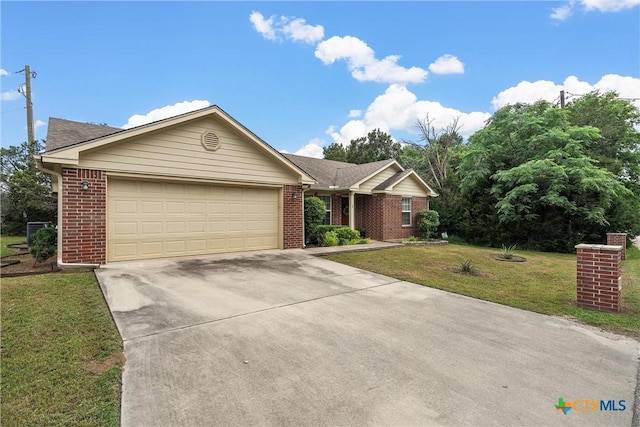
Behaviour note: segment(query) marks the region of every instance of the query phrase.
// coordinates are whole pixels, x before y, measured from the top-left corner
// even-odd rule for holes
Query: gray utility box
[[[52,226],[50,222],[27,222],[27,244],[29,247],[32,245],[33,235],[36,231],[40,229],[41,228],[48,227]]]

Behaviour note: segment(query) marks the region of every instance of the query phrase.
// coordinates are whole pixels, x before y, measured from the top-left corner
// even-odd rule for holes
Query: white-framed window
[[[327,225],[331,225],[332,209],[331,196],[323,195],[316,196],[323,201],[325,205],[325,218],[323,222],[323,224]]]
[[[411,225],[411,198],[404,198],[403,196],[402,201],[402,224],[403,226],[407,226]]]

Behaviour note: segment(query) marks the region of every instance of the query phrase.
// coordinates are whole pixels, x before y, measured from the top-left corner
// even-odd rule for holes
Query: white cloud
[[[464,74],[464,65],[455,55],[445,54],[438,58],[436,61],[429,65],[429,70],[436,74]]]
[[[287,23],[282,27],[282,31],[291,39],[295,41],[300,41],[311,44],[322,40],[324,36],[324,28],[320,25],[315,25],[315,26],[307,24],[304,19],[298,18]],[[286,23],[288,18],[284,18]]]
[[[428,115],[433,121],[433,125],[437,128],[441,128],[450,124],[453,119],[459,118],[460,129],[461,135],[468,136],[484,126],[485,122],[491,115],[487,112],[475,112],[467,113],[444,106],[438,102],[425,100],[418,100],[416,95],[402,85],[392,84],[370,104],[361,120],[350,120],[337,131],[333,126],[326,131],[332,137],[333,141],[346,145],[352,140],[366,135],[370,130],[378,128],[384,132],[389,132],[395,130],[405,131],[413,133],[415,129],[416,120],[424,118]]]
[[[636,6],[640,5],[640,0],[581,0],[581,3],[587,11],[596,10],[603,12],[617,12],[626,9],[632,8]]]
[[[47,124],[47,123],[41,120],[36,120],[34,124],[34,128],[37,129],[43,126],[46,126]]]
[[[563,21],[572,15],[577,6],[575,5],[579,3],[586,12],[597,11],[605,13],[608,12],[617,12],[635,7],[636,6],[640,5],[640,0],[570,0],[568,3],[560,7],[552,8],[551,18],[558,21]]]
[[[255,30],[259,33],[265,38],[269,40],[276,40],[276,35],[275,30],[273,27],[273,20],[274,22],[273,16],[266,20],[263,15],[259,12],[253,11],[250,15],[249,19],[253,25]]]
[[[130,117],[125,125],[121,126],[125,129],[127,129],[167,118],[208,107],[212,104],[206,100],[194,100],[192,101],[185,101],[159,108],[142,115],[137,114]]]
[[[294,154],[310,157],[319,158],[323,158],[323,149],[324,141],[318,138],[315,138],[310,141],[303,147],[295,152]]]
[[[348,116],[350,118],[357,118],[361,116],[362,115],[362,111],[358,109],[353,109],[349,111]]]
[[[0,69],[0,76],[6,76],[10,74],[5,70],[1,68]]]
[[[599,81],[594,84],[581,81],[575,76],[569,76],[560,84],[545,80],[540,80],[533,82],[523,81],[514,86],[500,92],[491,102],[495,110],[506,105],[520,102],[525,103],[532,103],[541,100],[545,100],[551,102],[559,98],[560,91],[564,89],[568,100],[572,95],[581,95],[596,90],[603,92],[612,91],[617,91],[622,98],[640,98],[640,79],[634,77],[622,76],[613,74],[609,74],[602,77]]]
[[[380,60],[375,58],[375,52],[364,42],[356,37],[350,36],[341,37],[334,36],[318,44],[314,55],[326,65],[331,64],[338,60],[345,60],[352,75],[357,81],[372,81],[390,83],[416,83],[423,82],[429,73],[420,67],[405,68],[396,63],[401,57],[397,55],[390,55]]]
[[[572,1],[567,4],[556,8],[552,8],[552,14],[549,16],[553,19],[559,21],[563,21],[572,15],[573,12],[574,2]]]
[[[250,15],[249,20],[253,25],[255,30],[259,33],[266,39],[275,41],[281,39],[281,37],[296,41],[299,41],[311,44],[315,43],[323,39],[324,35],[324,27],[321,25],[310,25],[306,23],[305,19],[299,18],[293,18],[282,16],[276,21],[276,17],[272,16],[267,19],[259,12],[253,11]]]
[[[19,90],[16,90],[12,91],[2,92],[0,95],[0,100],[5,101],[13,101],[21,97],[22,96],[20,92],[17,91]]]

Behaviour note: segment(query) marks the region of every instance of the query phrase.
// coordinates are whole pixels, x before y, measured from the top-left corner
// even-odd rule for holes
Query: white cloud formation
[[[444,106],[438,102],[425,100],[418,100],[416,95],[407,89],[404,85],[392,84],[369,105],[363,118],[359,120],[350,120],[338,130],[331,126],[327,131],[334,141],[347,146],[351,140],[364,136],[372,129],[378,128],[384,132],[396,130],[415,132],[416,119],[423,119],[428,115],[433,121],[433,125],[437,128],[441,128],[450,124],[453,119],[459,118],[460,131],[463,136],[468,136],[484,126],[485,122],[491,115],[487,112],[475,112],[467,113]]]
[[[153,110],[143,115],[137,114],[130,117],[127,122],[122,128],[127,129],[171,117],[208,107],[212,104],[206,100],[194,100],[192,101],[185,101]]]
[[[464,64],[455,56],[450,54],[446,54],[437,59],[433,63],[429,65],[429,70],[435,74],[464,74]]]
[[[552,8],[552,14],[549,16],[553,19],[559,21],[564,21],[573,14],[574,2],[575,1],[571,1],[567,4],[556,8]]]
[[[558,21],[563,21],[572,15],[578,4],[580,4],[584,10],[588,12],[593,11],[597,11],[605,13],[610,12],[617,12],[635,7],[636,6],[640,5],[640,0],[570,0],[568,3],[560,7],[552,8],[551,18]]]
[[[310,141],[303,147],[295,152],[294,154],[310,157],[319,158],[323,158],[323,151],[324,141],[318,138],[315,138]]]
[[[34,124],[34,128],[37,129],[39,128],[47,125],[47,123],[41,120],[36,120]]]
[[[22,96],[20,92],[17,91],[19,90],[12,90],[14,91],[10,91],[2,92],[0,95],[0,100],[5,101],[13,101],[21,97]]]
[[[587,11],[596,10],[603,12],[617,12],[626,9],[632,8],[636,6],[640,5],[640,0],[581,0],[581,3]]]
[[[532,103],[541,100],[552,102],[558,98],[561,90],[565,90],[568,100],[572,95],[581,95],[596,90],[603,92],[612,91],[617,91],[622,98],[640,98],[640,79],[634,77],[622,76],[614,74],[609,74],[602,77],[599,81],[594,84],[581,81],[575,76],[569,76],[560,84],[545,80],[540,80],[533,82],[523,81],[514,86],[500,92],[491,102],[495,110],[506,105],[520,102],[527,103]],[[635,105],[640,105],[637,101]]]
[[[263,15],[259,12],[253,11],[249,16],[250,21],[253,25],[255,30],[259,33],[265,38],[269,40],[275,40],[277,39],[275,31],[273,27],[274,22],[274,18],[272,17],[265,19]]]
[[[429,73],[420,67],[405,68],[397,64],[401,56],[395,55],[390,55],[382,59],[376,59],[374,50],[361,40],[352,36],[334,36],[319,43],[314,55],[326,65],[331,64],[338,60],[345,60],[352,76],[359,81],[372,81],[390,83],[416,83],[423,82]]]
[[[283,33],[291,39],[295,41],[300,41],[311,44],[315,43],[323,39],[324,35],[324,28],[320,25],[315,25],[315,26],[307,24],[305,20],[300,18],[287,22],[288,18],[284,18],[286,23],[282,28]]]
[[[253,11],[248,18],[253,25],[255,30],[259,33],[266,39],[275,41],[284,38],[296,41],[313,44],[323,39],[324,35],[324,27],[321,25],[311,25],[306,23],[305,19],[281,16],[278,20],[273,16],[266,18],[259,12]]]
[[[361,116],[362,115],[362,111],[358,109],[353,109],[349,111],[348,116],[350,118],[357,118]]]
[[[0,76],[5,76],[9,75],[9,71],[8,73],[5,69],[0,68]]]

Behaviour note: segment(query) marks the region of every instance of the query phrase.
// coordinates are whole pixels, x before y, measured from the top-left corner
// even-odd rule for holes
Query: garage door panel
[[[142,224],[142,230],[141,234],[144,235],[158,235],[163,233],[163,223],[160,221],[143,221]]]
[[[163,214],[163,205],[162,201],[158,200],[141,200],[140,203],[140,211],[145,214]]]
[[[249,250],[278,248],[280,243],[279,190],[274,189],[212,186],[198,184],[136,181],[122,179],[108,179],[108,260],[112,261]]]
[[[144,242],[137,243],[137,246],[139,246],[139,252],[142,256],[138,258],[144,258],[161,257],[163,253],[163,241],[146,241]],[[133,259],[132,257],[128,259]]]

